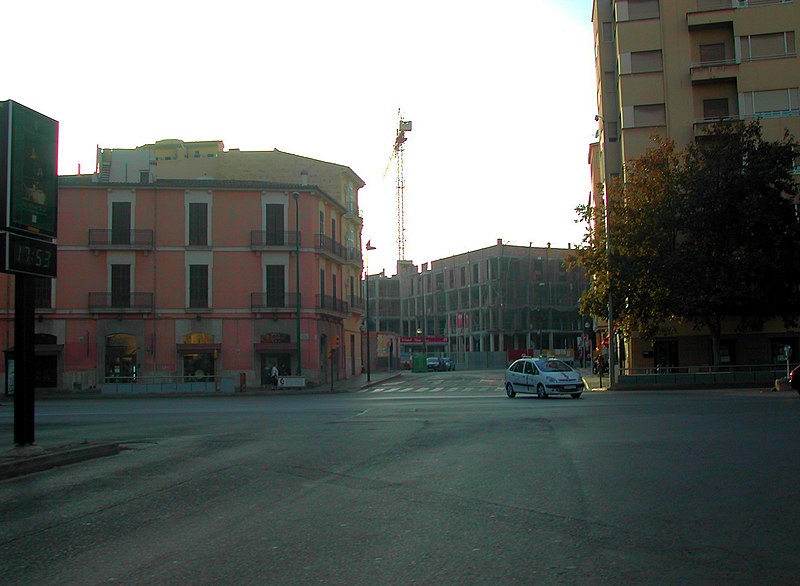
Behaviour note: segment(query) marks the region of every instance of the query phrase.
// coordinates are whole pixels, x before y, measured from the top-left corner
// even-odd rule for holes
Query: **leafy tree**
[[[763,141],[759,123],[720,123],[680,153],[672,141],[655,138],[656,144],[640,158],[626,164],[626,183],[610,185],[610,250],[606,251],[602,206],[577,208],[581,219],[587,223],[587,231],[570,264],[585,269],[590,277],[590,287],[581,300],[582,311],[603,316],[609,291],[613,297],[617,327],[627,332],[635,331],[652,340],[674,323],[687,323],[710,333],[715,363],[719,362],[719,344],[724,318],[737,317],[741,330],[758,329],[770,318],[782,317],[787,327],[794,326],[800,313],[800,243],[794,199],[799,189],[791,174],[798,145],[787,133],[781,141]]]

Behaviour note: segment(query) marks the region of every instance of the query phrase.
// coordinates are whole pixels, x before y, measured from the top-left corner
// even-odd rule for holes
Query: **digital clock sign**
[[[0,271],[10,273],[56,278],[56,255],[57,248],[55,243],[5,232],[0,240],[0,259],[2,263]]]

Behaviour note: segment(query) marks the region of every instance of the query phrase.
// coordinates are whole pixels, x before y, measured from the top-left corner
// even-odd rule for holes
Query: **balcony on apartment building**
[[[257,313],[287,310],[287,312],[296,310],[298,299],[298,293],[272,292],[253,292],[251,295],[251,311]]]
[[[349,312],[349,304],[343,300],[329,295],[316,295],[316,308],[319,312],[333,315],[338,317]]]
[[[102,229],[89,229],[88,234],[88,244],[89,248],[95,251],[104,250],[138,250],[151,251],[154,247],[154,231],[146,229],[126,230]]]
[[[315,248],[317,251],[327,255],[334,260],[349,261],[350,259],[349,253],[347,247],[327,236],[322,234],[315,234]]]
[[[295,248],[300,242],[300,232],[292,231],[273,230],[269,231],[251,231],[250,244],[251,250],[258,251],[280,248]]]
[[[88,296],[88,308],[90,312],[101,313],[151,313],[154,308],[154,293],[132,293],[90,292]]]
[[[715,61],[705,61],[698,63],[694,63],[690,65],[691,84],[699,84],[708,83],[730,79],[736,79],[739,73],[739,63],[734,59],[727,59]]]
[[[696,9],[687,13],[687,23],[690,29],[695,28],[700,28],[717,25],[724,23],[730,23],[733,21],[735,9],[739,9],[776,4],[783,4],[791,2],[793,0],[697,0],[696,5]]]

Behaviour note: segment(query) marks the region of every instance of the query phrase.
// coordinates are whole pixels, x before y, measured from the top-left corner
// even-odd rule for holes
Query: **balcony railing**
[[[355,247],[347,247],[347,253],[349,261],[358,265],[359,267],[362,263],[362,259],[361,250]]]
[[[154,293],[128,293],[124,294],[104,292],[90,292],[88,299],[88,307],[90,311],[109,312],[129,311],[134,312],[151,312],[154,307]]]
[[[351,296],[349,304],[351,310],[359,312],[363,312],[366,308],[364,298],[359,297]]]
[[[255,292],[251,294],[251,311],[256,312],[270,311],[284,309],[297,309],[298,295],[295,293],[282,293]]]
[[[154,246],[154,231],[145,229],[139,230],[121,230],[99,229],[90,229],[88,236],[88,244],[90,249],[123,250],[152,250]]]
[[[349,309],[349,304],[343,300],[327,295],[316,295],[316,308],[319,310],[326,310],[338,313],[348,313]]]
[[[346,261],[350,260],[347,248],[343,245],[335,241],[329,237],[322,234],[315,234],[316,241],[315,248],[319,251],[325,252],[331,255]]]
[[[738,76],[739,68],[737,61],[732,59],[721,61],[693,63],[690,67],[690,72],[692,83],[700,83],[726,79],[736,78]]]
[[[294,247],[300,242],[301,234],[295,231],[251,231],[251,250],[263,250],[275,247]]]

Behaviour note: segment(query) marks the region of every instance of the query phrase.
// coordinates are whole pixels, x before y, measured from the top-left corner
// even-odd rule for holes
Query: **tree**
[[[583,268],[590,275],[590,287],[581,300],[582,310],[603,316],[601,302],[612,294],[619,329],[628,332],[635,331],[652,340],[672,324],[686,322],[711,334],[714,363],[718,363],[723,319],[735,317],[741,330],[761,328],[767,320],[780,316],[789,328],[800,315],[800,244],[794,198],[799,189],[791,174],[798,145],[787,133],[781,141],[764,142],[759,123],[720,123],[682,152],[676,152],[673,141],[655,139],[657,144],[640,158],[626,164],[625,183],[610,186],[610,250],[598,244],[597,218],[603,207],[578,209],[581,219],[587,222],[587,233],[570,263]]]

